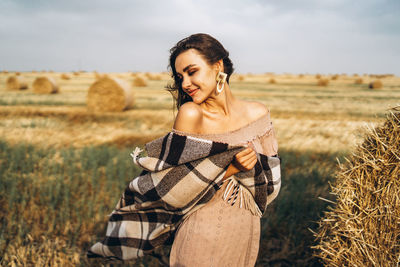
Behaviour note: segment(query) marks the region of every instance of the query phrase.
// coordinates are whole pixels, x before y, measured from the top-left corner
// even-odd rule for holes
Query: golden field
[[[91,72],[59,73],[55,72],[21,72],[29,88],[22,90],[10,90],[6,88],[6,81],[14,72],[0,74],[0,162],[0,175],[2,182],[0,189],[0,214],[2,226],[0,238],[0,266],[102,266],[108,263],[87,261],[84,254],[88,247],[103,236],[107,219],[106,215],[111,211],[125,186],[140,170],[133,168],[129,153],[136,145],[142,145],[170,131],[177,111],[173,109],[172,97],[163,87],[170,81],[167,73],[106,73],[132,84],[137,76],[144,78],[148,86],[132,86],[135,101],[133,108],[120,112],[92,112],[86,108],[86,96],[89,88],[100,74]],[[246,74],[231,76],[230,88],[237,98],[259,101],[269,107],[279,146],[279,152],[282,159],[282,191],[270,208],[270,215],[262,219],[262,234],[257,266],[320,266],[320,262],[312,256],[313,237],[309,229],[314,229],[316,221],[328,204],[318,198],[333,199],[329,194],[329,185],[335,174],[337,161],[350,154],[363,139],[366,127],[373,127],[383,122],[388,108],[400,104],[400,77],[389,75],[378,79],[384,84],[382,88],[370,89],[368,85],[379,78],[369,75],[321,75],[324,82],[319,86],[316,74]],[[52,77],[58,85],[58,94],[36,94],[32,88],[35,78],[40,76]],[[160,266],[161,262],[149,257],[133,263],[124,263],[123,266]],[[162,257],[167,258],[167,250],[159,250]]]
[[[94,113],[86,111],[86,92],[96,78],[94,73],[83,72],[78,75],[70,74],[71,80],[61,80],[61,73],[22,73],[29,85],[29,89],[17,91],[5,90],[5,80],[13,73],[0,73],[0,134],[3,139],[11,143],[27,142],[41,146],[63,147],[68,146],[80,147],[88,145],[131,143],[150,140],[155,136],[160,135],[171,129],[174,117],[172,97],[164,88],[170,76],[161,73],[162,80],[149,80],[147,87],[133,87],[135,102],[134,108],[123,112]],[[277,83],[269,84],[271,74],[257,75],[244,75],[244,81],[239,81],[238,76],[231,77],[231,89],[237,98],[260,101],[267,105],[270,109],[280,148],[287,148],[299,150],[328,151],[349,151],[354,144],[360,140],[358,132],[366,123],[373,125],[380,122],[386,109],[400,102],[400,77],[389,77],[382,79],[385,86],[381,89],[369,89],[367,83],[377,79],[366,76],[363,84],[354,84],[357,77],[340,75],[337,79],[331,80],[328,86],[317,86],[316,75],[272,75]],[[34,78],[43,75],[53,77],[60,88],[59,94],[36,94],[31,90]],[[110,73],[108,74],[131,82],[134,78],[130,73]]]

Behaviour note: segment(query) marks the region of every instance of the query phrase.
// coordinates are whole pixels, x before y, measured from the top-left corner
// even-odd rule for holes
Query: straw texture
[[[20,90],[27,89],[28,87],[27,83],[24,78],[24,77],[18,75],[16,76],[12,76],[8,77],[7,82],[6,80],[6,85],[7,89],[12,90]]]
[[[55,81],[52,77],[47,77],[43,76],[35,79],[35,80],[33,83],[33,91],[36,93],[45,94],[49,94],[58,93],[59,91],[59,89]]]
[[[343,165],[339,164],[340,169],[337,175],[337,182],[332,188],[332,192],[337,198],[336,202],[319,222],[319,230],[316,237],[319,242],[314,248],[318,251],[317,255],[329,266],[399,266],[400,254],[400,106],[392,109],[387,115],[384,124],[376,128],[368,128],[363,142]]]
[[[88,91],[87,98],[87,106],[88,110],[93,111],[111,111],[115,112],[122,111],[129,108],[133,106],[134,102],[134,98],[131,86],[126,82],[120,79],[116,78],[107,77],[103,77],[98,80],[91,85]]]

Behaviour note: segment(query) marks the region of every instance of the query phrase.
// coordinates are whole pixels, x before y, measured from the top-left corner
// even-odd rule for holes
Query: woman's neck
[[[236,99],[231,92],[229,85],[226,83],[222,92],[217,95],[215,91],[203,102],[200,105],[204,112],[209,114],[210,117],[231,117],[232,114],[234,109],[233,107],[236,102]]]

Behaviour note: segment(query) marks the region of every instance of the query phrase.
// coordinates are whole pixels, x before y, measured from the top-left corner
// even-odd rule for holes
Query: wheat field
[[[125,186],[139,171],[131,162],[129,153],[137,145],[142,145],[170,131],[176,114],[171,95],[164,88],[170,80],[168,73],[109,73],[105,74],[127,81],[132,85],[138,76],[146,80],[146,86],[132,86],[135,102],[133,108],[120,112],[89,112],[86,106],[86,96],[89,88],[101,73],[84,71],[65,73],[43,72],[21,72],[29,88],[24,90],[10,90],[6,88],[6,81],[14,72],[0,73],[0,214],[2,226],[0,232],[0,265],[5,266],[104,266],[108,264],[100,261],[90,262],[85,257],[86,249],[104,235],[107,218]],[[335,174],[337,161],[348,155],[363,138],[366,127],[373,127],[383,122],[387,109],[400,103],[400,78],[392,75],[355,75],[343,74],[319,75],[329,82],[321,87],[315,74],[236,74],[231,78],[230,87],[237,98],[260,101],[269,107],[279,146],[279,153],[282,158],[282,191],[269,210],[271,214],[262,219],[262,234],[257,266],[288,266],[292,265],[317,266],[321,264],[312,254],[313,239],[311,231],[327,204],[319,198],[332,199],[327,189]],[[53,77],[60,91],[53,94],[37,94],[32,90],[33,81],[40,76]],[[139,261],[119,264],[123,266],[160,266],[163,262],[149,255]],[[369,84],[378,79],[384,84],[382,88],[370,89]],[[168,258],[168,247],[158,251],[164,260]]]

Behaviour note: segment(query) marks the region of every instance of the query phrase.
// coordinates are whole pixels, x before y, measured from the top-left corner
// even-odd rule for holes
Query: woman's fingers
[[[243,167],[247,169],[248,170],[252,169],[255,165],[257,161],[257,157],[253,158],[251,158],[244,162]]]
[[[257,157],[256,153],[252,148],[248,147],[235,155],[235,160],[238,164],[238,168],[242,170],[243,171],[247,171],[253,168],[255,164],[257,161]]]
[[[238,161],[243,162],[250,158],[255,156],[256,155],[255,151],[250,148],[248,148],[236,154],[236,157]],[[245,153],[242,153],[243,152]]]

